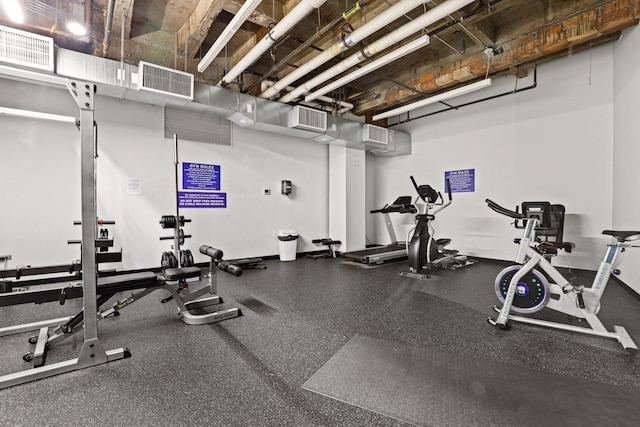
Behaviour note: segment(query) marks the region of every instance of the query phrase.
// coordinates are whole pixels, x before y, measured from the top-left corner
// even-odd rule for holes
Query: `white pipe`
[[[280,101],[286,103],[298,98],[320,84],[341,73],[370,57],[376,54],[445,17],[459,9],[473,2],[475,0],[448,0],[423,14],[419,17],[406,24],[371,44],[364,49],[366,56],[364,56],[360,53],[356,53],[310,80],[306,82],[294,91],[284,96]]]
[[[228,84],[241,74],[247,68],[257,61],[261,55],[283,36],[295,25],[300,21],[315,8],[318,8],[328,0],[303,0],[289,13],[252,49],[218,82],[218,86]]]
[[[330,109],[330,113],[335,114],[339,114],[339,115],[351,110],[353,107],[346,106],[342,108],[338,107],[331,107]],[[324,110],[326,110],[326,106],[323,105],[316,102],[309,102],[303,101],[299,104],[314,108]],[[341,101],[333,101],[343,104],[343,102]],[[333,98],[328,98],[331,99]]]
[[[319,96],[315,99],[331,104],[337,107],[332,107],[331,112],[333,113],[342,114],[351,110],[354,108],[354,104],[345,101],[339,100],[326,96]],[[272,81],[261,81],[261,91],[264,91],[273,85],[275,83]],[[312,102],[303,102],[303,104],[314,107],[320,108],[324,108],[324,106],[320,104]],[[289,86],[284,90],[291,91],[296,88]]]
[[[197,68],[200,73],[204,72],[207,68],[242,25],[248,18],[262,1],[263,0],[247,0],[217,39],[199,63]]]
[[[110,41],[111,29],[113,21],[113,16],[115,4],[115,0],[109,0],[107,7],[107,15],[105,21],[105,32],[103,40],[103,57],[107,57]]]
[[[349,48],[362,40],[428,0],[403,0],[387,9],[383,12],[348,35],[344,40],[333,45],[281,79],[265,93],[260,94],[260,98],[272,98],[284,88],[327,62]],[[456,2],[461,0],[450,0],[445,3]],[[474,1],[472,0],[465,0],[468,2]]]
[[[424,35],[380,58],[329,84],[324,86],[319,90],[305,97],[305,101],[311,101],[325,94],[365,75],[372,71],[382,67],[428,44],[429,42],[429,37]],[[311,85],[308,81],[304,86],[306,90],[310,90],[326,80]]]
[[[329,103],[337,106],[334,107],[332,112],[339,114],[342,114],[351,110],[354,108],[354,104],[345,101],[339,100],[326,96],[320,96],[315,99]]]

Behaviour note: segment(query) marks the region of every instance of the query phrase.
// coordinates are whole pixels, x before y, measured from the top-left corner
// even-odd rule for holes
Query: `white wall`
[[[599,234],[606,228],[638,229],[640,202],[636,197],[639,122],[635,114],[640,90],[640,30],[636,27],[626,30],[620,41],[539,66],[537,88],[417,120],[416,115],[444,108],[434,105],[412,114],[413,120],[393,128],[412,133],[412,155],[392,158],[366,155],[366,210],[377,208],[401,195],[416,195],[408,176],[443,191],[444,171],[475,168],[476,192],[454,194],[454,204],[440,214],[435,224],[439,237],[452,237],[453,246],[467,254],[496,259],[512,259],[516,249],[511,240],[521,234],[503,217],[486,208],[486,197],[511,208],[525,200],[547,200],[567,206],[566,239],[578,244],[574,254],[558,257],[556,264],[595,270],[608,240]],[[180,160],[221,165],[222,191],[229,193],[227,209],[184,209],[182,214],[194,220],[184,228],[195,237],[188,243],[195,253],[202,242],[219,246],[232,258],[278,254],[276,231],[281,228],[295,228],[301,235],[297,251],[314,250],[311,239],[329,236],[329,154],[327,146],[287,136],[234,128],[233,148],[181,141]],[[80,217],[79,133],[73,125],[0,116],[2,205],[0,212],[0,254],[12,254],[11,266],[65,263],[79,257],[79,248],[67,246],[66,240],[80,238],[80,229],[71,223]],[[111,231],[124,251],[123,269],[158,265],[160,253],[169,247],[157,238],[165,233],[158,224],[159,216],[174,212],[173,142],[163,137],[162,108],[98,96],[95,111],[99,127],[98,194],[98,216],[118,221]],[[66,91],[0,79],[0,105],[77,116],[77,108]],[[366,238],[373,243],[389,243],[381,215],[366,214]],[[515,77],[497,79],[492,87],[456,100],[454,104],[516,89]],[[639,254],[628,250],[623,256],[623,280],[631,286],[640,279]],[[411,215],[392,215],[398,237],[402,239],[413,226]],[[140,178],[143,195],[126,195],[127,178]],[[295,193],[288,199],[278,194],[281,179],[292,179]],[[519,89],[534,81],[531,70],[529,76],[516,82]],[[265,188],[272,189],[272,196],[262,195]]]
[[[556,264],[595,269],[609,239],[601,237],[601,230],[612,227],[613,143],[613,45],[608,45],[538,66],[537,88],[447,112],[411,121],[395,128],[412,133],[412,155],[403,157],[376,159],[375,176],[369,178],[369,183],[377,188],[377,204],[391,201],[401,194],[415,194],[408,177],[413,174],[418,184],[429,184],[444,193],[444,171],[475,168],[475,193],[454,193],[453,204],[438,216],[435,225],[438,237],[451,237],[455,248],[466,254],[489,258],[513,259],[517,247],[511,241],[522,233],[510,226],[510,219],[493,212],[486,206],[485,199],[489,198],[511,209],[523,201],[547,200],[566,205],[567,214],[564,239],[577,243],[577,248],[573,254],[556,258]],[[492,87],[451,101],[453,105],[515,89],[515,77],[497,79]],[[396,216],[395,222],[398,231],[411,229],[407,220]],[[377,239],[382,242],[386,236],[381,219],[377,219]],[[529,76],[517,82],[519,88],[529,86],[534,79],[531,70]],[[412,118],[444,107],[434,106],[412,114]]]
[[[328,236],[328,149],[326,145],[288,136],[265,133],[234,127],[232,148],[180,140],[180,161],[221,165],[221,191],[227,193],[227,209],[181,209],[181,214],[194,221],[185,225],[185,233],[194,236],[185,243],[199,262],[206,259],[196,251],[201,244],[210,244],[223,249],[227,258],[278,255],[278,229],[294,229],[299,233],[298,252],[318,249],[310,240]],[[80,219],[79,133],[74,125],[0,116],[0,147],[2,194],[2,208],[0,212],[0,254],[12,254],[10,265],[49,265],[69,262],[79,257],[79,247],[68,247],[67,239],[80,239],[81,229],[71,223]],[[175,185],[173,139],[164,139],[163,108],[98,96],[95,102],[95,119],[99,126],[98,191],[98,217],[117,222],[109,228],[117,247],[123,247],[123,263],[118,268],[145,268],[159,265],[161,253],[170,249],[170,241],[159,241],[160,235],[171,235],[171,230],[163,230],[159,224],[160,216],[175,213]],[[78,110],[67,91],[0,79],[0,106],[49,112],[78,117]],[[127,195],[126,186],[128,178],[137,178],[141,181],[142,195]],[[293,194],[288,198],[280,195],[280,182],[283,178],[293,181]],[[262,195],[265,188],[271,189],[271,196]]]
[[[640,230],[640,201],[638,187],[640,180],[640,169],[638,163],[640,156],[640,123],[638,111],[638,103],[640,99],[640,48],[640,30],[637,26],[626,30],[623,34],[622,39],[613,46],[614,52],[613,96],[614,106],[614,142],[613,197],[613,228],[624,230]],[[624,253],[621,257],[620,269],[623,273],[619,276],[624,282],[640,293],[640,255],[637,248]]]
[[[25,265],[49,265],[62,262],[69,262],[80,257],[80,247],[67,245],[67,239],[80,239],[81,229],[72,222],[81,219],[80,196],[80,134],[74,124],[8,117],[0,115],[0,182],[1,190],[0,225],[0,253],[13,255],[8,266]],[[26,110],[36,105],[38,110],[56,114],[78,117],[78,109],[70,96],[60,97],[57,90],[12,82],[0,79],[0,106]],[[34,259],[30,254],[37,254]]]

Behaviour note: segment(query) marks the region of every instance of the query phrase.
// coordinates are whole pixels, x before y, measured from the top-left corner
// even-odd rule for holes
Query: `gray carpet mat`
[[[640,418],[640,391],[516,366],[508,364],[471,358],[361,335],[357,335],[344,346],[302,386],[307,390],[414,425],[427,426],[637,426]]]

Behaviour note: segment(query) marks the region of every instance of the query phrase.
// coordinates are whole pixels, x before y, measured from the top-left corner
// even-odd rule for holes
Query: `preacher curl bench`
[[[217,268],[238,277],[243,273],[241,268],[222,259],[223,251],[204,244],[199,250],[210,258],[210,271],[206,285],[192,292],[190,288],[191,283],[195,286],[203,281],[202,272],[199,267],[167,268],[160,274],[149,271],[128,273],[98,278],[96,291],[97,299],[97,320],[112,316],[118,316],[121,309],[157,290],[167,290],[178,307],[178,316],[184,322],[190,325],[208,324],[241,316],[241,311],[236,307],[203,314],[192,314],[192,310],[219,304],[223,302],[217,294]],[[33,368],[44,368],[47,350],[83,329],[85,314],[83,310],[74,316],[8,327],[0,328],[0,337],[30,331],[39,331],[38,335],[30,338],[29,342],[36,345],[34,351],[23,355],[24,361],[33,361]],[[83,286],[77,282],[54,288],[38,289],[5,293],[0,294],[0,307],[25,303],[37,303],[59,301],[62,305],[67,299],[83,297]],[[140,290],[124,300],[119,300],[108,308],[101,307],[119,292]],[[13,385],[11,375],[0,377],[0,389]],[[124,349],[124,357],[132,356],[128,349]]]

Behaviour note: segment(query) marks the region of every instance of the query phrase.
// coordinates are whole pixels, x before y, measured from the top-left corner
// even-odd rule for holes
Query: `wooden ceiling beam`
[[[186,46],[188,58],[194,58],[208,34],[211,26],[213,22],[223,8],[225,0],[200,0],[196,5],[193,11],[189,16],[186,21],[178,31],[177,41],[178,49],[184,52]]]
[[[247,21],[263,27],[268,27],[276,20],[281,20],[283,16],[284,7],[281,0],[277,0],[275,3],[275,11],[273,2],[263,1],[247,19]],[[240,9],[244,4],[244,0],[228,0],[225,4],[224,9],[232,14],[236,15]]]
[[[235,66],[260,40],[266,36],[268,32],[268,28],[261,28],[232,53],[226,58],[219,57],[216,61],[219,65],[224,64],[224,69],[229,70]]]
[[[133,13],[134,0],[121,0],[115,2],[114,5],[113,17],[111,29],[112,35],[113,35],[121,39],[123,22],[124,22],[124,39],[126,40],[130,38],[131,28]],[[122,20],[124,15],[124,21]]]
[[[461,25],[472,34],[475,40],[479,44],[484,47],[494,47],[496,40],[496,29],[494,25],[488,21],[487,19],[474,21],[468,24],[463,21]]]
[[[503,52],[491,58],[490,73],[494,74],[523,65],[544,61],[548,58],[562,56],[576,50],[578,46],[596,43],[600,39],[610,39],[612,35],[640,22],[640,0],[611,0],[591,9],[585,10],[554,23],[549,24],[500,44]],[[426,95],[435,93],[484,76],[487,72],[487,56],[481,51],[473,55],[460,59],[438,64],[428,71],[405,82],[406,86],[416,89],[414,91],[401,87],[388,86],[361,99],[354,108],[354,113],[363,115],[385,110],[390,106],[401,104],[416,98],[416,90]]]
[[[297,6],[302,0],[283,0],[282,3],[283,11],[285,15],[287,14]]]

